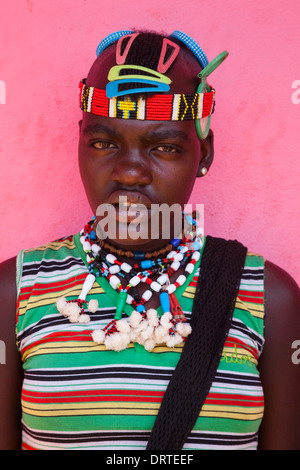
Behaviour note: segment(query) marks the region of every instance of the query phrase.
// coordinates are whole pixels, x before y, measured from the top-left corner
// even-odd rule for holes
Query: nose
[[[132,150],[132,149],[122,155],[119,155],[118,158],[113,167],[111,175],[112,180],[121,184],[125,186],[145,186],[150,184],[152,180],[152,176],[151,171],[150,164],[147,156],[143,156],[139,150]]]

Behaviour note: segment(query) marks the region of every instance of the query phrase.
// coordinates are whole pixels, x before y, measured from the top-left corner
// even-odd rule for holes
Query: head
[[[203,167],[208,171],[213,159],[213,134],[211,129],[204,138],[199,138],[194,119],[173,120],[163,117],[171,106],[175,107],[173,96],[184,95],[181,99],[182,105],[176,109],[181,117],[188,112],[194,113],[194,106],[186,107],[187,100],[193,99],[199,87],[200,81],[198,75],[203,68],[190,50],[177,39],[154,33],[141,32],[112,43],[100,53],[91,68],[84,85],[85,91],[92,87],[102,92],[98,96],[94,92],[92,105],[90,96],[88,97],[90,106],[106,109],[101,115],[85,111],[80,125],[79,160],[81,176],[91,208],[98,219],[106,219],[101,208],[113,207],[116,220],[116,231],[114,235],[109,234],[110,240],[118,246],[133,249],[156,249],[175,235],[172,218],[170,220],[170,230],[166,237],[161,233],[161,223],[155,237],[150,222],[153,217],[152,205],[184,208],[188,201],[197,177],[203,176]],[[124,227],[134,226],[134,220],[146,223],[147,229],[141,236],[125,236]],[[137,216],[137,212],[133,210],[137,205],[146,208]],[[207,123],[207,117],[202,120]]]

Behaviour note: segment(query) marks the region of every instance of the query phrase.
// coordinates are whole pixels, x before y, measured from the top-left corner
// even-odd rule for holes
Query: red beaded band
[[[129,96],[125,97],[107,98],[105,90],[101,90],[94,87],[89,87],[85,85],[85,80],[82,80],[79,85],[80,90],[79,101],[79,106],[83,111],[101,116],[115,118],[144,120],[167,121],[193,120],[203,118],[212,114],[214,110],[215,98],[215,90],[213,89],[209,92],[192,94],[156,95],[145,98],[139,98],[135,99]]]

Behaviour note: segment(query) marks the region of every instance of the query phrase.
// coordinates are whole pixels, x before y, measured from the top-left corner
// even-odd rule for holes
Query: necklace
[[[175,295],[176,289],[184,284],[188,276],[194,272],[195,266],[200,257],[200,250],[203,244],[201,231],[191,217],[187,215],[189,222],[190,229],[184,237],[171,240],[167,248],[152,253],[152,260],[150,253],[136,252],[130,257],[137,262],[130,264],[120,259],[120,253],[107,243],[99,242],[94,229],[95,217],[82,229],[80,238],[86,257],[89,271],[78,299],[69,301],[64,298],[58,299],[57,304],[58,311],[72,322],[85,323],[90,322],[90,315],[84,311],[86,307],[90,314],[98,310],[98,301],[93,299],[88,302],[86,298],[92,287],[97,277],[101,276],[106,278],[112,288],[118,292],[118,299],[114,318],[103,330],[97,329],[92,332],[93,341],[99,344],[104,344],[106,349],[120,351],[127,348],[130,342],[135,342],[144,346],[146,350],[150,351],[158,344],[165,344],[169,347],[173,347],[185,340],[191,332],[191,327],[187,322]],[[146,309],[147,303],[154,293],[158,293],[162,310],[161,316],[154,308]],[[133,310],[128,319],[123,318],[125,304],[131,305]],[[179,269],[183,269],[183,273],[179,275],[174,283],[169,280]],[[144,283],[147,289],[140,295],[138,285]]]

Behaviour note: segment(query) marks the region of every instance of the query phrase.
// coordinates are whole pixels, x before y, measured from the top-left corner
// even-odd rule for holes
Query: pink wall
[[[137,26],[172,32],[175,28],[185,31],[198,41],[211,59],[225,48],[230,51],[229,59],[210,78],[216,89],[217,104],[213,122],[216,145],[214,166],[206,177],[197,183],[192,201],[205,204],[205,232],[220,236],[238,238],[252,250],[260,253],[287,270],[300,282],[299,252],[300,110],[300,94],[296,92],[300,84],[300,36],[299,27],[300,5],[297,0],[273,1],[213,0],[209,2],[173,0],[112,0],[108,2],[93,0],[15,0],[0,7],[0,148],[1,234],[0,261],[13,255],[23,247],[31,247],[79,230],[91,214],[80,181],[77,165],[77,123],[80,117],[78,106],[78,81],[86,75],[89,66],[95,57],[95,50],[99,40],[112,31]],[[294,81],[297,89],[291,88]]]

